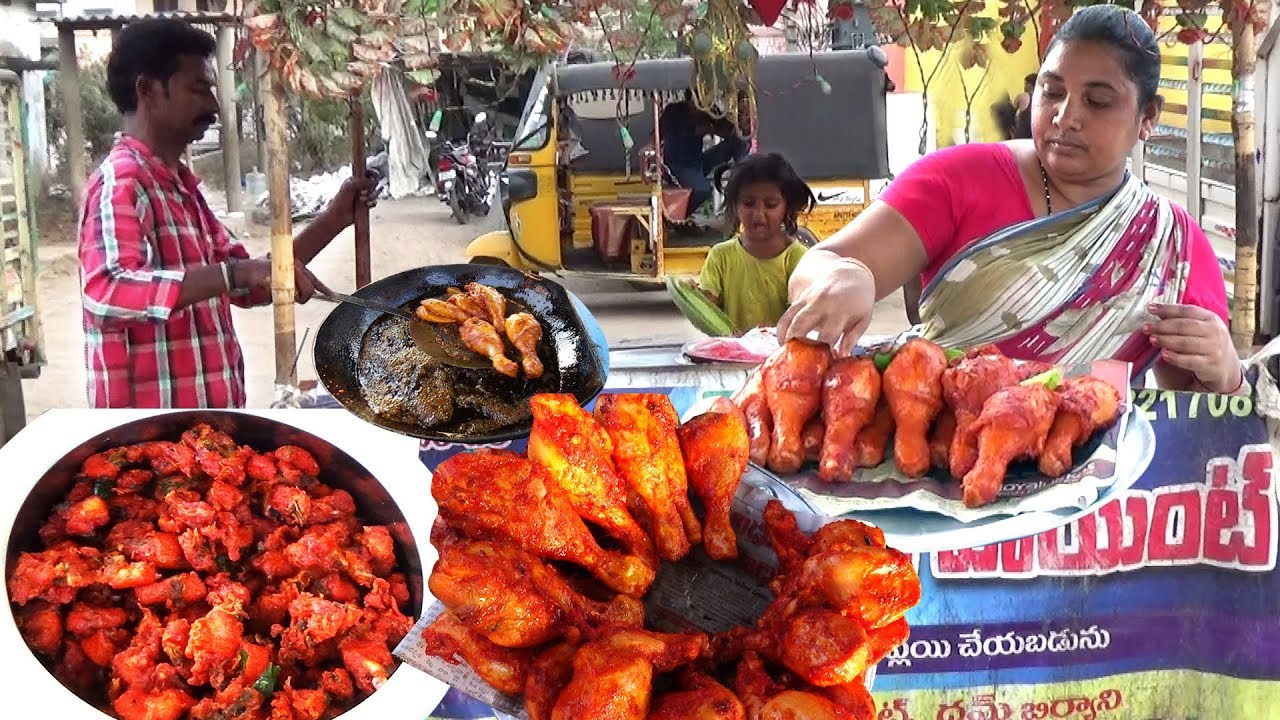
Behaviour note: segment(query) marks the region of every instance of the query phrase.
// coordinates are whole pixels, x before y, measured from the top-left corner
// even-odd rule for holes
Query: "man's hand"
[[[353,177],[346,180],[323,212],[324,218],[330,226],[336,230],[344,229],[354,223],[355,213],[358,207],[374,208],[378,201],[374,193],[376,182],[372,177],[367,175],[360,178]]]
[[[233,284],[236,290],[247,293],[254,305],[270,304],[272,298],[271,277],[271,261],[269,257],[265,258],[236,261],[234,268]],[[307,303],[320,289],[328,293],[328,288],[311,273],[301,261],[295,261],[294,266],[295,300],[299,303]]]

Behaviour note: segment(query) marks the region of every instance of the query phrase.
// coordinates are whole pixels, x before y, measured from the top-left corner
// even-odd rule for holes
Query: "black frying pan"
[[[358,297],[397,307],[415,307],[423,297],[444,297],[449,287],[462,288],[471,281],[490,286],[524,307],[543,324],[542,357],[548,373],[558,373],[552,390],[574,395],[584,406],[603,389],[606,378],[584,326],[564,288],[544,278],[501,266],[458,264],[412,269],[377,281],[354,292]],[[320,380],[332,396],[351,413],[379,427],[417,438],[452,443],[485,444],[526,437],[531,428],[531,420],[483,433],[460,433],[448,427],[430,428],[417,424],[395,421],[374,413],[362,394],[358,366],[362,344],[369,328],[385,315],[350,303],[336,306],[318,329],[314,346],[314,362]]]

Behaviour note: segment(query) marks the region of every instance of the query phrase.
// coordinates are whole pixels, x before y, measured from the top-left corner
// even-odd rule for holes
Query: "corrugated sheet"
[[[87,30],[99,30],[116,28],[148,18],[161,17],[181,18],[195,25],[213,25],[242,22],[239,17],[225,13],[213,13],[177,11],[138,15],[86,15],[72,16],[55,19],[53,23],[58,29]]]

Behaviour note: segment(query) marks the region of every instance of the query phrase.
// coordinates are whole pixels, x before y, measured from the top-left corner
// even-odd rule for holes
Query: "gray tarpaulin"
[[[397,199],[417,193],[420,188],[422,179],[427,173],[428,153],[404,88],[402,74],[397,69],[383,68],[375,78],[372,87],[373,105],[380,125],[382,138],[387,144],[391,196]]]

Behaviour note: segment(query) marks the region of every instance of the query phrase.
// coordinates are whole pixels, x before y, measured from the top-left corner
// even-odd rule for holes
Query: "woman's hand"
[[[876,298],[876,279],[866,265],[820,250],[810,250],[802,264],[812,265],[803,272],[798,269],[789,282],[791,305],[778,323],[777,333],[781,343],[793,338],[807,338],[816,331],[818,341],[828,344],[841,356],[850,354],[869,325]]]
[[[1182,304],[1152,304],[1149,309],[1158,319],[1143,327],[1152,344],[1160,349],[1160,359],[1169,365],[1189,372],[1204,389],[1216,393],[1229,394],[1235,392],[1242,385],[1243,369],[1226,325],[1218,315],[1201,307]]]

